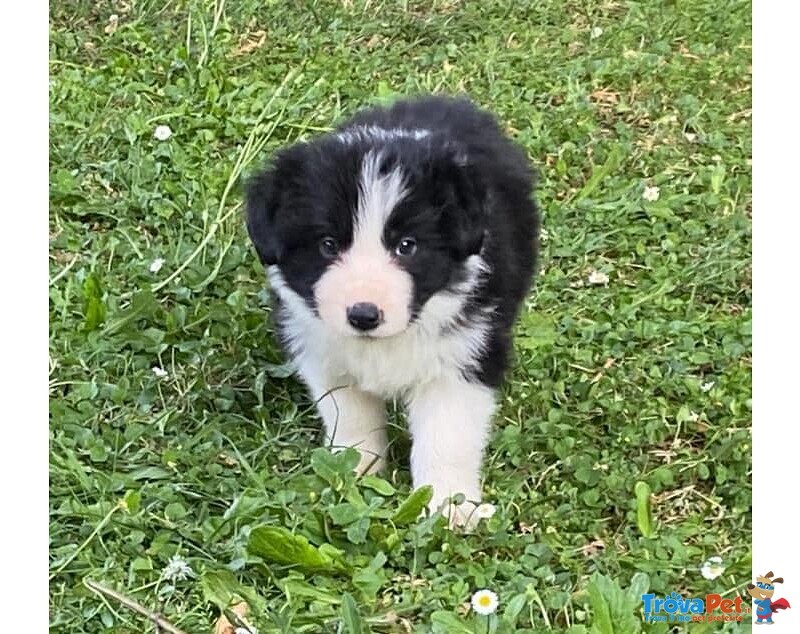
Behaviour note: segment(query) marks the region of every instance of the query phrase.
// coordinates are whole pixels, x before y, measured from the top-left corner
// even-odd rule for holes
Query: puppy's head
[[[303,299],[316,317],[338,333],[352,336],[389,337],[405,331],[431,297],[464,279],[467,259],[480,251],[485,231],[484,191],[477,173],[460,147],[435,142],[435,138],[399,138],[378,145],[344,140],[333,135],[312,143],[296,145],[278,153],[271,168],[252,179],[247,188],[247,223],[249,234],[264,266],[276,268],[290,290]]]

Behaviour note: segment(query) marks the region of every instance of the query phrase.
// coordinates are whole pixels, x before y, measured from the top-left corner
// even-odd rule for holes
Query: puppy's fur
[[[464,99],[425,97],[364,110],[332,133],[279,151],[270,168],[254,177],[247,187],[247,222],[249,233],[272,285],[278,334],[318,406],[329,443],[335,448],[355,446],[362,454],[359,472],[381,470],[386,453],[385,399],[398,398],[406,403],[412,441],[411,466],[414,487],[431,484],[435,493],[430,507],[447,511],[452,524],[466,524],[481,497],[480,468],[495,405],[495,393],[508,366],[513,322],[532,281],[537,253],[538,216],[533,197],[533,173],[522,151],[505,138],[493,117]],[[458,492],[468,501],[459,507],[444,504]]]

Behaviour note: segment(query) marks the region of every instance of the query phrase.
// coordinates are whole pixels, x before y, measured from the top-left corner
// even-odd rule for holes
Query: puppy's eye
[[[405,237],[399,241],[395,249],[395,253],[399,256],[405,257],[409,257],[414,255],[417,249],[417,243],[415,239],[411,237]]]
[[[336,257],[339,252],[339,246],[337,241],[331,237],[326,237],[319,241],[319,249],[323,257],[331,259]]]

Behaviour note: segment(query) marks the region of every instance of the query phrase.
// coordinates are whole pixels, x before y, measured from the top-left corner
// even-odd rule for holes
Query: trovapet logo
[[[674,592],[663,598],[658,598],[653,594],[642,594],[644,617],[645,622],[707,622],[742,621],[745,614],[749,614],[751,610],[749,606],[743,606],[743,597],[737,597],[732,599],[724,598],[718,594],[708,594],[703,598],[684,598]]]
[[[763,576],[756,576],[756,584],[750,583],[747,587],[748,594],[753,597],[756,608],[756,624],[773,623],[772,616],[775,612],[782,609],[786,609],[791,607],[788,601],[782,598],[775,601],[772,600],[775,589],[775,584],[781,583],[785,580],[781,577],[773,578],[773,572],[771,571]]]

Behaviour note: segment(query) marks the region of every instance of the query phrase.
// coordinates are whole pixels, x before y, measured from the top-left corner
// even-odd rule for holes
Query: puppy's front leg
[[[481,498],[480,474],[484,448],[488,439],[492,415],[495,407],[493,390],[482,385],[468,382],[460,378],[448,378],[429,383],[412,393],[408,403],[409,425],[412,438],[411,469],[414,487],[432,485],[434,493],[430,506],[432,511],[439,510],[447,499],[458,493],[464,494],[466,501],[460,506],[449,504],[443,511],[449,518],[451,526],[472,526],[478,520],[473,514]]]
[[[305,368],[301,372],[315,400],[325,428],[327,445],[334,451],[354,446],[361,454],[361,459],[357,469],[358,474],[375,473],[383,470],[388,446],[386,427],[385,403],[382,399],[357,388],[346,378],[328,376]]]

